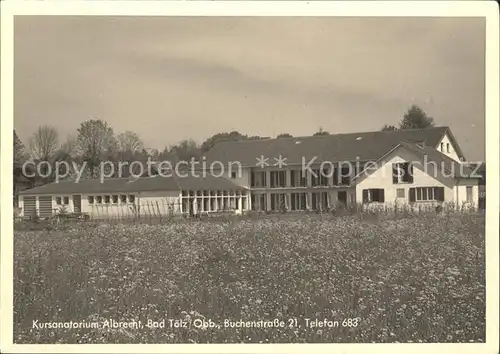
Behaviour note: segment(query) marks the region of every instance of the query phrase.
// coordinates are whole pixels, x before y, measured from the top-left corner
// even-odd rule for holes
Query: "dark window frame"
[[[251,177],[250,175],[251,181],[251,188],[266,188],[267,186],[267,178],[266,171],[258,170],[251,170]]]
[[[370,188],[368,189],[363,189],[362,194],[363,200],[363,204],[376,203],[385,203],[385,189],[381,188]]]
[[[393,184],[410,184],[414,183],[414,175],[413,177],[414,171],[413,164],[410,162],[401,162],[397,163],[393,163],[392,165],[393,177]],[[400,170],[404,171],[401,177],[398,172]]]
[[[431,187],[427,187],[423,186],[425,187],[420,187],[410,188],[409,193],[409,199],[410,203],[421,202],[444,202],[444,187],[435,187],[437,186]],[[431,195],[432,199],[428,197]],[[432,189],[432,192],[428,191]],[[424,194],[426,195],[424,199]],[[425,193],[424,192],[425,189]]]
[[[466,202],[468,203],[472,203],[474,200],[474,191],[473,186],[466,186]]]
[[[283,170],[278,170],[274,171],[270,171],[270,187],[273,188],[282,188],[286,187],[286,172]]]

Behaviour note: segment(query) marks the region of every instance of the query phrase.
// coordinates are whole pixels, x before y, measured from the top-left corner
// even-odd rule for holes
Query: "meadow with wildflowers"
[[[295,343],[317,342],[329,343],[352,342],[485,342],[485,220],[482,214],[450,214],[374,219],[355,216],[273,216],[219,220],[181,220],[158,223],[103,223],[83,222],[38,230],[16,229],[14,237],[14,343]],[[96,328],[39,328],[38,323],[105,323],[111,320],[121,323],[140,322],[142,327]],[[267,321],[286,324],[268,327],[248,326],[224,327],[224,321]],[[165,318],[166,326],[159,328],[146,327],[148,323],[161,324]],[[175,327],[168,319],[177,320],[180,326]]]

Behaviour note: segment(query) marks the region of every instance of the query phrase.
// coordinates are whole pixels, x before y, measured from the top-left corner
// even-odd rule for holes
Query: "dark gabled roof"
[[[464,161],[466,160],[465,156],[458,143],[455,137],[451,131],[452,130],[448,128],[446,132],[452,144],[455,148],[455,150],[459,158],[460,158]]]
[[[443,176],[447,176],[455,178],[481,178],[481,176],[473,174],[474,170],[467,164],[458,162],[442,153],[434,147],[429,146],[418,143],[401,141],[395,146],[384,154],[380,158],[376,160],[378,166],[382,160],[400,147],[404,147],[417,156],[415,161],[419,161],[424,166],[427,164],[434,164],[443,172]],[[375,171],[372,166],[370,169],[361,171],[351,181],[351,185],[359,184],[359,179],[366,175],[367,170],[371,172]]]
[[[456,178],[480,178],[480,176],[473,175],[473,170],[466,164],[458,162],[444,154],[432,147],[426,146],[419,146],[415,144],[403,142],[402,144],[409,149],[417,154],[422,159],[426,162],[433,162],[437,164],[441,168],[439,169],[444,169],[447,175],[452,175]]]
[[[449,127],[436,127],[434,128],[391,131],[380,131],[303,137],[227,142],[222,142],[217,144],[205,154],[207,162],[219,161],[225,165],[231,162],[239,162],[244,167],[256,166],[257,160],[261,155],[270,159],[266,161],[271,165],[275,163],[274,158],[281,156],[288,159],[284,162],[288,165],[302,164],[302,159],[309,161],[316,156],[316,162],[329,161],[333,162],[346,161],[354,161],[358,158],[362,161],[375,161],[397,145],[400,141],[415,142],[423,142],[430,147],[437,147],[444,135],[449,132]]]
[[[223,177],[216,177],[208,172],[204,174],[201,172],[194,175],[181,173],[167,177],[158,176],[141,178],[137,179],[131,184],[131,188],[136,192],[147,191],[176,190],[242,190],[246,188],[237,185],[231,181]]]
[[[78,181],[68,180],[50,183],[20,192],[20,194],[60,194],[83,193],[90,191],[93,193],[118,192],[127,190],[128,184],[131,180],[126,178],[115,178],[113,179],[104,179],[102,183],[99,179],[83,179]]]
[[[223,177],[217,177],[207,172],[204,177],[200,171],[200,177],[190,176],[185,177],[177,176],[175,177],[179,186],[181,190],[246,190],[247,188],[237,185],[231,181]]]
[[[19,193],[24,195],[43,194],[81,194],[114,193],[130,193],[152,191],[166,191],[195,190],[243,190],[244,188],[223,177],[216,177],[207,173],[204,177],[201,173],[198,177],[191,175],[185,177],[177,176],[161,177],[163,176],[143,177],[135,179],[129,178],[114,178],[104,179],[102,182],[98,179],[93,179],[81,180],[77,182],[73,181],[64,181],[51,183],[31,189],[25,190]]]

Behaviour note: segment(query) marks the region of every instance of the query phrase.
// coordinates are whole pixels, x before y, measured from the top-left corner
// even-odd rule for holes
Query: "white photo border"
[[[327,353],[338,350],[343,353],[390,352],[420,353],[424,350],[428,353],[498,353],[499,271],[499,118],[499,14],[498,3],[490,1],[269,1],[21,1],[8,0],[1,2],[1,194],[2,207],[1,224],[1,351],[11,353],[66,353],[70,352],[97,353],[119,352],[128,353],[142,352],[155,353],[282,353],[310,351]],[[487,311],[486,330],[486,343],[474,344],[467,343],[461,344],[196,344],[121,344],[39,345],[13,344],[13,224],[12,220],[13,112],[13,92],[14,17],[19,15],[150,16],[287,16],[388,17],[482,17],[486,19],[486,153],[488,185],[488,194],[486,212],[486,307]]]

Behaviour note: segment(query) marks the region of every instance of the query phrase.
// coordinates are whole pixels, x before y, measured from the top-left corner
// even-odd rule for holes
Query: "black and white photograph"
[[[13,186],[2,186],[2,211],[10,226],[2,225],[2,244],[10,242],[12,286],[12,344],[164,344],[415,343],[482,344],[478,352],[498,352],[498,332],[491,335],[485,324],[498,331],[498,302],[492,318],[489,299],[498,300],[498,276],[489,294],[486,287],[487,262],[499,262],[486,256],[488,239],[498,250],[498,141],[487,141],[488,129],[498,127],[498,118],[488,114],[488,104],[498,108],[498,98],[488,99],[488,46],[499,39],[487,35],[490,18],[481,16],[371,16],[299,15],[298,10],[289,16],[219,15],[120,14],[116,14],[12,15],[12,107],[2,111],[2,167],[7,149],[12,170],[1,169]],[[492,58],[498,70],[498,52]]]

